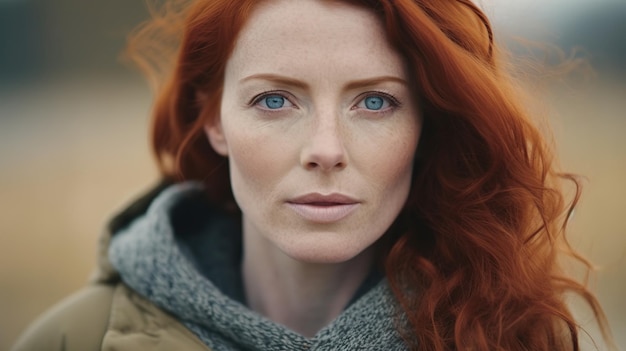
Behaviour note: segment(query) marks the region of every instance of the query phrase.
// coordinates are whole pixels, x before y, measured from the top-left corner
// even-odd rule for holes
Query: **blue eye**
[[[390,97],[386,97],[384,93],[383,95],[369,95],[364,98],[360,100],[356,107],[372,111],[378,111],[386,109],[393,106],[398,104]]]
[[[384,102],[383,98],[376,96],[368,96],[370,97],[366,97],[364,101],[367,108],[373,110],[380,110],[383,106]]]
[[[263,108],[271,110],[275,110],[280,109],[284,107],[292,107],[293,105],[288,99],[281,95],[277,94],[268,94],[257,99],[256,104],[260,105]]]
[[[268,96],[263,99],[264,100],[267,107],[271,109],[277,109],[283,107],[285,103],[285,99],[283,97],[276,95],[270,95],[272,96]]]

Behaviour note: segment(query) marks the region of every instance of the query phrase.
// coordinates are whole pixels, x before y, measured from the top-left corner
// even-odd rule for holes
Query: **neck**
[[[242,267],[246,299],[250,308],[267,318],[307,337],[311,337],[341,314],[369,273],[374,257],[372,247],[348,261],[339,263],[310,263],[294,260],[258,235],[246,235],[244,230],[244,253]]]

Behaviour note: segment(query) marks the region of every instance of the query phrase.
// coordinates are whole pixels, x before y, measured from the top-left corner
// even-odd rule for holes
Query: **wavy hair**
[[[570,291],[583,297],[592,309],[609,345],[613,345],[606,318],[597,300],[585,285],[566,275],[558,259],[569,256],[591,270],[591,264],[572,249],[566,239],[566,223],[580,195],[580,184],[575,176],[559,173],[554,151],[536,126],[499,54],[488,18],[470,0],[351,0],[347,2],[368,8],[379,16],[391,44],[402,54],[409,66],[423,114],[424,124],[407,204],[385,238],[386,248],[382,258],[390,286],[408,323],[408,327],[398,327],[412,350],[579,350],[579,328],[563,298]],[[137,29],[130,37],[128,53],[153,81],[158,92],[153,113],[152,146],[162,174],[180,180],[195,179],[205,182],[211,200],[229,209],[237,210],[230,188],[227,161],[211,149],[203,130],[204,124],[219,112],[225,65],[236,43],[237,35],[260,0],[169,0],[160,8],[151,7],[152,19]],[[565,201],[562,180],[572,181],[577,191],[572,202]]]

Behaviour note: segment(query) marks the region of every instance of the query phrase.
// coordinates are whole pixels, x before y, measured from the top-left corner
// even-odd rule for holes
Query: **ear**
[[[211,121],[207,123],[204,127],[205,133],[211,145],[215,152],[223,156],[228,156],[228,148],[227,141],[222,128],[221,118],[218,116]]]

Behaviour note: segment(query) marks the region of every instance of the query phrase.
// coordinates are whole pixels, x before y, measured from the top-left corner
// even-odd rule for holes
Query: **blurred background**
[[[0,0],[0,350],[6,350],[26,325],[49,306],[84,285],[95,264],[97,238],[108,217],[135,195],[152,185],[158,178],[148,147],[148,121],[152,97],[149,88],[138,73],[119,61],[127,33],[148,16],[143,0],[113,0],[94,2],[79,0]],[[626,350],[626,224],[622,218],[626,203],[626,0],[482,0],[481,5],[494,22],[497,39],[514,52],[550,62],[555,59],[542,57],[546,50],[530,50],[518,38],[554,44],[587,60],[595,70],[570,78],[545,75],[533,89],[544,103],[542,111],[549,115],[563,165],[566,170],[586,176],[583,198],[571,225],[571,243],[598,265],[598,272],[590,283],[604,307],[619,345]],[[582,323],[595,333],[588,309],[576,308]]]

